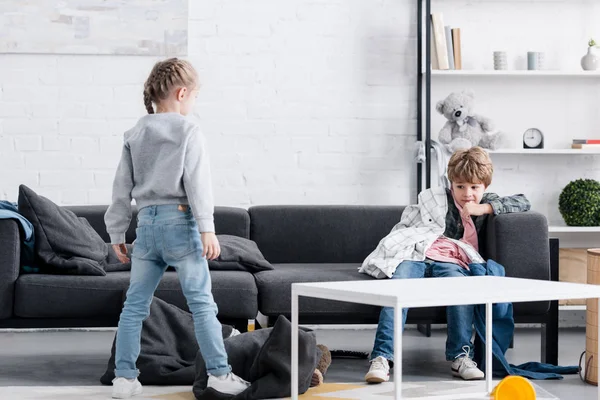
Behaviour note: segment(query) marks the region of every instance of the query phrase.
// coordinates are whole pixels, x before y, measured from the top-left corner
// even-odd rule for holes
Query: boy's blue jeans
[[[447,326],[446,359],[452,361],[459,355],[463,353],[463,346],[473,347],[471,343],[473,330],[474,304],[465,306],[447,306]],[[433,277],[453,277],[470,276],[469,272],[457,264],[440,262],[427,260],[422,262],[410,261],[404,261],[400,263],[391,279],[409,279]],[[371,354],[371,359],[381,356],[393,362],[394,349],[393,345],[394,325],[394,309],[390,307],[384,307],[380,314],[373,350]],[[403,330],[406,321],[408,308],[403,308],[402,313],[403,319],[402,326]],[[455,288],[458,297],[462,288]]]
[[[138,219],[137,237],[133,248],[130,284],[118,325],[116,342],[115,369],[115,377],[136,378],[139,373],[136,367],[136,361],[140,352],[140,346],[142,323],[148,316],[153,295],[168,265],[176,268],[183,292],[193,316],[196,337],[209,374],[219,376],[231,372],[223,342],[221,325],[217,318],[217,307],[212,297],[210,276],[206,258],[202,257],[202,244],[196,223],[190,210],[180,211],[177,205],[144,206],[139,212]]]

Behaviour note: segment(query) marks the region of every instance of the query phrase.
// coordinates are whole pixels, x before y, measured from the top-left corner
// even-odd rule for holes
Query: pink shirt
[[[425,255],[429,259],[442,262],[454,263],[460,265],[464,268],[468,269],[468,264],[470,263],[470,259],[464,251],[456,244],[444,236],[440,236],[427,251]],[[463,217],[461,213],[461,218],[464,229],[463,237],[460,240],[470,244],[474,249],[478,251],[478,240],[476,228],[471,216]],[[458,203],[454,197],[454,193],[452,193],[455,204],[459,211],[462,212],[462,208]]]

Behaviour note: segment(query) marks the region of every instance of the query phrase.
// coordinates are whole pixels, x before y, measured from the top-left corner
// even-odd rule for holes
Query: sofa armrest
[[[487,257],[496,261],[505,267],[506,276],[531,279],[551,280],[550,252],[547,220],[544,215],[534,211],[503,214],[488,217],[484,246]]]
[[[17,222],[11,219],[0,219],[0,319],[6,319],[13,315],[14,292],[15,284],[19,274],[21,245],[19,227]]]

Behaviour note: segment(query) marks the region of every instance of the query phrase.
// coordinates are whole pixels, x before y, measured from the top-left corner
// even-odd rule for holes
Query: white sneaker
[[[374,359],[370,361],[371,365],[369,370],[365,377],[366,382],[371,383],[377,383],[388,382],[390,378],[389,373],[390,368],[388,360],[381,356],[379,356]]]
[[[127,399],[131,397],[142,393],[142,386],[137,378],[133,379],[129,379],[122,377],[118,377],[112,380],[113,385],[112,398],[119,399]]]
[[[485,374],[481,370],[477,368],[477,365],[469,356],[470,347],[464,345],[463,349],[464,353],[459,354],[453,362],[451,366],[452,374],[453,376],[462,378],[464,380],[479,380],[484,379]]]
[[[212,388],[220,393],[232,395],[236,395],[242,392],[247,389],[250,385],[250,383],[246,381],[231,372],[227,374],[220,376],[209,375],[207,386],[207,388]]]

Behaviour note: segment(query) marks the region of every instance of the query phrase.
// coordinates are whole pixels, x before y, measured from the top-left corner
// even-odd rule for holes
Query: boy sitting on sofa
[[[365,260],[358,271],[378,278],[409,279],[435,277],[457,277],[470,276],[468,264],[485,262],[478,252],[478,235],[484,224],[486,215],[528,211],[531,205],[523,194],[505,197],[492,193],[484,193],[492,180],[493,166],[488,154],[481,147],[473,147],[455,152],[450,159],[448,166],[448,178],[451,184],[451,189],[440,187],[425,190],[419,194],[418,204],[406,207],[400,221]],[[474,305],[447,307],[447,326],[446,359],[451,362],[452,375],[467,380],[483,379],[484,375],[473,360],[471,339],[473,331]],[[370,368],[364,379],[370,383],[388,382],[390,365],[393,360],[394,308],[384,307],[381,311],[373,349],[371,353]],[[406,321],[408,309],[404,307],[402,329]]]

